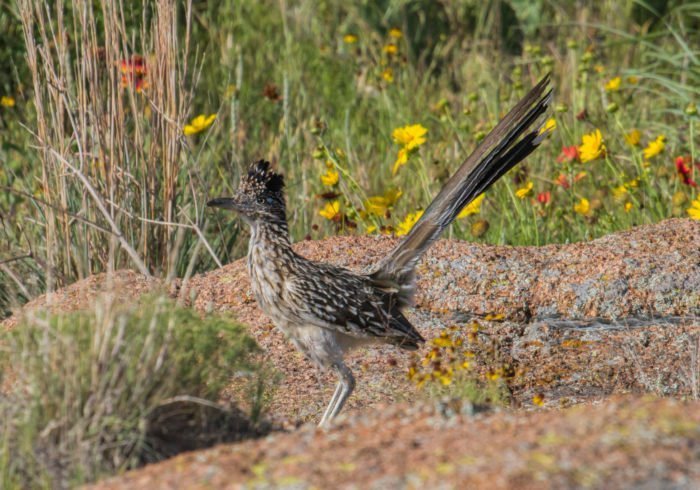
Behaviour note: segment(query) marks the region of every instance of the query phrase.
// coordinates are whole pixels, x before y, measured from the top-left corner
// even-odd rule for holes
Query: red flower
[[[121,60],[120,65],[121,73],[129,75],[144,75],[146,72],[146,66],[145,61],[143,57],[139,55],[132,55],[130,59]]]
[[[579,159],[578,147],[576,145],[572,145],[567,147],[566,146],[562,147],[562,153],[558,156],[557,161],[558,163],[571,162]]]
[[[690,156],[682,157],[684,156],[678,156],[675,160],[675,164],[678,174],[683,179],[683,183],[693,187],[697,187],[697,183],[692,179],[692,173],[693,173]],[[700,169],[700,163],[695,162],[695,166]]]
[[[551,199],[551,192],[549,191],[545,191],[547,192],[542,192],[537,195],[537,201],[540,203],[545,205],[549,203]]]
[[[560,174],[556,180],[556,183],[563,187],[564,189],[568,189],[570,186],[570,184],[565,174]]]
[[[144,58],[140,55],[132,55],[130,58],[121,60],[119,63],[119,67],[121,72],[121,81],[122,87],[133,87],[137,93],[141,93],[144,89],[148,87],[148,83],[146,78],[147,74],[146,64]]]

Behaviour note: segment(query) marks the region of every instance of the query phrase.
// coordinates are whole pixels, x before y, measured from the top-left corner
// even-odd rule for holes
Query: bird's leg
[[[328,421],[333,408],[335,404],[336,404],[342,390],[342,383],[340,380],[337,385],[333,395],[324,413],[318,425],[320,427],[324,426]]]
[[[329,420],[331,420],[337,416],[342,409],[345,403],[355,388],[355,380],[353,374],[347,366],[341,362],[336,364],[334,366],[338,373],[342,390],[329,416]]]

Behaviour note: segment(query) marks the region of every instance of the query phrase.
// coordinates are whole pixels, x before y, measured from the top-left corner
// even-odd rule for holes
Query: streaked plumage
[[[535,149],[546,135],[538,126],[528,131],[546,110],[551,100],[551,90],[547,91],[549,78],[545,77],[495,127],[450,179],[403,241],[367,275],[357,274],[343,268],[311,261],[292,251],[287,225],[282,176],[272,171],[268,162],[260,161],[253,164],[241,182],[235,197],[214,199],[208,205],[236,210],[251,227],[248,255],[248,266],[253,292],[261,308],[307,357],[322,367],[335,369],[340,377],[338,387],[322,419],[321,425],[338,414],[354,387],[354,377],[343,361],[344,352],[354,347],[372,343],[389,343],[405,349],[417,349],[424,339],[403,315],[402,309],[411,304],[415,290],[415,267],[421,256],[465,206]]]

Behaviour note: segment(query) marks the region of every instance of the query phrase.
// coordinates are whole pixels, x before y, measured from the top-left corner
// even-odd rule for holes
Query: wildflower
[[[629,132],[625,134],[625,141],[631,146],[638,146],[641,139],[641,133],[638,129],[634,129]]]
[[[547,204],[551,201],[551,192],[549,191],[545,191],[547,192],[542,192],[537,195],[537,201],[542,204],[546,205]]]
[[[418,147],[426,142],[425,134],[426,134],[428,130],[420,124],[415,124],[397,128],[392,133],[392,137],[396,143],[404,146],[408,151]]]
[[[428,130],[420,124],[415,124],[397,128],[392,133],[392,137],[395,143],[402,145],[402,147],[399,151],[391,173],[395,175],[399,168],[407,163],[408,159],[409,153],[417,148],[421,145],[426,142],[425,134],[426,134]]]
[[[556,182],[558,184],[565,189],[567,189],[571,186],[566,175],[562,173],[557,177]]]
[[[601,64],[598,64],[594,66],[594,71],[596,71],[596,73],[601,74],[605,71],[605,67]]]
[[[119,63],[121,74],[121,85],[125,88],[131,86],[133,86],[137,93],[141,93],[147,86],[147,82],[145,77],[147,72],[145,59],[140,55],[132,55],[130,58],[121,60]]]
[[[339,174],[336,170],[332,168],[328,168],[325,173],[320,176],[320,179],[323,185],[329,186],[333,186],[337,184],[339,180]]]
[[[9,96],[4,96],[0,97],[0,106],[10,108],[15,106],[15,100],[13,97]]]
[[[381,75],[384,80],[388,83],[393,83],[394,79],[394,75],[392,67],[388,67],[383,70],[383,71]]]
[[[584,171],[580,171],[582,172],[578,172],[574,177],[574,182],[576,183],[583,179],[583,178],[587,176],[587,173]]]
[[[590,206],[590,202],[585,198],[581,198],[579,202],[578,203],[574,205],[574,211],[579,214],[586,216],[590,215],[591,210]]]
[[[340,204],[338,200],[337,200],[326,203],[325,206],[319,211],[319,215],[329,220],[335,220],[339,214],[340,210]]]
[[[358,41],[358,37],[354,34],[346,34],[345,36],[344,34],[343,41],[347,44],[353,44],[357,42]]]
[[[397,28],[391,28],[389,32],[389,36],[395,39],[400,39],[403,35],[401,30]]]
[[[390,44],[385,45],[383,49],[384,52],[389,55],[394,55],[398,52],[398,48],[396,44],[392,43],[388,43]]]
[[[687,209],[687,213],[691,219],[698,220],[700,220],[700,196],[693,201],[691,203],[691,207]]]
[[[201,114],[193,119],[189,124],[185,125],[183,132],[187,136],[199,133],[210,127],[216,118],[216,114],[212,114],[208,116]]]
[[[691,102],[688,105],[685,109],[685,113],[690,116],[694,116],[698,114],[697,104]]]
[[[663,135],[659,135],[656,139],[648,143],[647,147],[643,149],[644,158],[648,160],[659,154],[664,150],[666,137]]]
[[[462,209],[462,211],[458,214],[457,218],[464,218],[479,213],[481,205],[485,197],[485,193],[483,193],[478,196],[470,203]]]
[[[420,210],[413,213],[409,213],[401,223],[397,227],[396,236],[403,236],[407,234],[413,227],[423,214],[423,210]]]
[[[686,157],[680,156],[675,159],[675,164],[677,171],[679,175],[682,179],[684,184],[693,187],[697,187],[697,183],[692,179],[691,157]],[[700,167],[700,164],[696,164],[696,166]]]
[[[369,197],[364,204],[365,210],[369,213],[378,216],[385,216],[390,207],[394,205],[398,199],[402,195],[402,191],[398,189],[390,189],[382,195]]]
[[[557,124],[555,119],[553,118],[549,118],[545,123],[539,130],[539,134],[547,133],[551,133],[554,129],[556,129]]]
[[[625,212],[629,213],[633,208],[633,204],[629,201],[625,203],[624,208]]]
[[[532,399],[533,404],[540,407],[544,405],[544,395],[542,394],[536,394]]]
[[[401,148],[397,154],[397,158],[392,169],[392,175],[395,175],[400,167],[406,164],[408,160],[408,150],[405,148]]]
[[[483,218],[472,223],[470,231],[473,237],[477,238],[483,236],[488,230],[490,226],[489,222]]]
[[[517,190],[516,190],[515,194],[518,198],[523,199],[528,195],[529,195],[533,188],[533,184],[530,180],[525,186]]]
[[[625,199],[626,195],[628,192],[627,185],[626,187],[624,184],[619,186],[612,189],[613,196],[616,201],[621,201]]]
[[[605,86],[605,90],[608,92],[614,92],[619,90],[621,85],[621,77],[618,76],[611,79],[607,82]]]
[[[282,100],[282,96],[279,93],[278,87],[273,83],[266,83],[263,88],[262,95],[266,98],[274,102],[278,102],[278,101]]]
[[[570,146],[566,146],[562,147],[561,154],[557,158],[557,162],[561,163],[568,162],[576,161],[579,157],[578,147],[575,144]]]
[[[582,143],[578,148],[581,162],[583,163],[604,157],[606,148],[604,144],[600,130],[596,129],[593,133],[587,134],[582,136]]]

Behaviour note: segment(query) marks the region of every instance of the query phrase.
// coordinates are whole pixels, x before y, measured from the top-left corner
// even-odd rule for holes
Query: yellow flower
[[[328,168],[325,173],[320,176],[320,179],[323,185],[332,186],[337,184],[339,180],[339,173],[335,170],[331,168]]]
[[[579,202],[580,203],[575,204],[574,207],[574,211],[579,214],[586,216],[590,215],[591,210],[589,201],[585,198],[581,198]]]
[[[408,150],[405,148],[401,148],[397,154],[397,158],[392,169],[392,175],[395,175],[400,167],[406,164],[408,160]]]
[[[638,129],[634,129],[626,134],[625,135],[625,139],[627,143],[631,146],[638,146],[641,139],[641,133]]]
[[[533,187],[533,182],[529,181],[526,185],[526,186],[516,190],[515,194],[518,198],[523,199],[532,191]]]
[[[627,186],[625,185],[621,185],[612,189],[613,196],[616,201],[620,201],[624,200],[625,196],[628,192]]]
[[[394,80],[394,75],[392,67],[388,67],[383,70],[383,71],[381,75],[384,80],[389,83],[392,83]]]
[[[358,41],[358,37],[356,35],[352,34],[346,34],[345,36],[344,34],[343,41],[347,44],[353,44],[357,42]]]
[[[387,54],[391,55],[395,55],[398,51],[398,47],[394,44],[392,43],[388,43],[390,44],[385,45],[383,49],[383,51]]]
[[[413,125],[409,125],[395,129],[392,133],[392,137],[397,144],[403,145],[406,150],[411,150],[418,147],[426,142],[425,134],[429,131],[426,128],[419,124],[415,124]]]
[[[553,118],[549,118],[541,128],[539,132],[539,134],[547,133],[551,132],[555,129],[556,129],[557,124],[555,119]]]
[[[620,89],[621,83],[621,77],[618,76],[611,79],[606,83],[605,88],[606,91],[611,92],[617,91]]]
[[[400,39],[402,36],[403,35],[401,30],[397,28],[391,28],[389,32],[389,36],[395,39]]]
[[[183,133],[186,135],[191,135],[196,134],[208,128],[214,121],[216,117],[216,114],[212,114],[208,116],[201,114],[193,119],[189,124],[185,125]]]
[[[544,405],[544,396],[541,394],[536,394],[532,399],[533,404],[540,407]]]
[[[629,213],[633,208],[633,204],[630,202],[626,202],[624,206],[625,212]]]
[[[643,151],[644,157],[646,159],[650,159],[663,151],[665,147],[665,141],[666,137],[663,135],[659,135],[655,140],[651,141]]]
[[[364,204],[365,210],[369,213],[378,216],[384,216],[390,207],[394,205],[398,199],[402,195],[402,191],[398,189],[390,189],[382,195],[369,197]]]
[[[485,193],[482,193],[474,199],[471,203],[464,207],[457,217],[460,218],[464,218],[471,215],[478,214],[480,211],[481,204],[485,197]]]
[[[423,209],[413,213],[409,213],[402,222],[398,224],[396,232],[396,236],[403,236],[407,234],[413,227],[423,214]]]
[[[0,97],[0,106],[9,108],[15,106],[15,100],[13,97],[9,96],[4,96]]]
[[[329,220],[333,220],[337,216],[340,211],[340,204],[338,200],[326,203],[324,207],[319,211],[319,215]]]
[[[687,209],[687,213],[691,219],[698,220],[700,220],[700,196],[693,201],[691,203],[691,207]]]
[[[600,130],[597,129],[592,133],[582,136],[582,143],[579,147],[579,156],[582,163],[594,160],[605,155],[606,148],[604,144]]]

